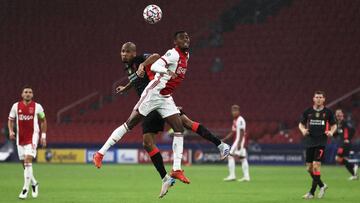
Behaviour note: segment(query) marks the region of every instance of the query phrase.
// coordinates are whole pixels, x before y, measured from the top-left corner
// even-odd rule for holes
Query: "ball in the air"
[[[143,12],[143,16],[145,21],[151,24],[154,24],[160,21],[162,17],[162,12],[159,6],[151,4],[153,5],[147,5]]]

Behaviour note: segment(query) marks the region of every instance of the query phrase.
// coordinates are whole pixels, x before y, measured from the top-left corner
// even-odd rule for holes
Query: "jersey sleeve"
[[[16,116],[17,106],[16,104],[18,104],[16,103],[14,104],[13,104],[8,117],[9,120],[15,120]]]
[[[307,110],[305,110],[301,116],[300,119],[300,123],[304,125],[306,125],[308,120],[307,116],[308,114]]]
[[[36,106],[36,113],[40,119],[44,119],[45,117],[44,109],[43,109],[42,105],[41,105],[37,103]]]
[[[159,59],[162,60],[167,64],[165,65],[173,64],[177,63],[179,61],[179,57],[180,57],[178,53],[173,49],[169,50]]]

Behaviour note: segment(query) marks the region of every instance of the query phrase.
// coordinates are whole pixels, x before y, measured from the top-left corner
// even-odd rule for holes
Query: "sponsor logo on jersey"
[[[325,121],[323,120],[319,120],[311,119],[310,121],[310,125],[317,125],[317,126],[321,125],[325,125]]]
[[[180,75],[181,74],[185,74],[187,70],[186,68],[178,67],[177,71],[176,69],[176,74]]]
[[[26,121],[35,119],[34,118],[34,116],[32,115],[26,115],[20,114],[19,117],[20,122],[21,121]]]

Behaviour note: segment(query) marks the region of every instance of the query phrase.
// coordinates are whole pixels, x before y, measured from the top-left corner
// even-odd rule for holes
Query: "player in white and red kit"
[[[34,158],[36,158],[37,147],[39,140],[39,134],[41,130],[41,137],[40,142],[43,147],[47,146],[46,145],[46,135],[47,125],[44,110],[40,104],[33,101],[33,91],[31,87],[25,86],[22,91],[22,101],[17,102],[13,105],[9,114],[8,121],[9,133],[10,139],[16,140],[17,147],[19,159],[23,162],[24,172],[24,184],[21,192],[18,198],[23,199],[27,198],[28,193],[31,182],[32,190],[32,195],[35,199],[38,195],[38,184],[33,174],[32,162]],[[40,130],[39,124],[37,123],[41,122],[41,128]],[[16,134],[14,128],[16,124]]]
[[[240,109],[238,105],[234,105],[231,107],[231,111],[234,121],[233,119],[232,131],[222,140],[226,140],[230,138],[230,137],[234,137],[234,140],[230,150],[230,156],[228,156],[228,160],[229,176],[225,178],[224,177],[224,181],[231,181],[236,180],[235,169],[235,157],[239,157],[242,165],[243,177],[237,181],[243,182],[244,181],[250,181],[249,169],[249,165],[247,159],[247,152],[245,147],[246,131],[246,123],[244,119],[240,114]]]
[[[156,73],[154,79],[150,81],[144,90],[139,101],[135,106],[130,116],[126,122],[116,129],[113,132],[101,149],[94,155],[93,160],[96,167],[100,168],[102,164],[102,160],[104,155],[108,150],[112,146],[122,138],[122,136],[138,124],[146,116],[151,112],[155,110],[167,121],[174,131],[173,146],[172,144],[174,155],[173,168],[170,174],[170,176],[179,180],[185,183],[190,183],[190,180],[185,176],[181,167],[181,163],[183,151],[183,125],[180,117],[180,113],[171,95],[177,86],[182,82],[185,77],[188,65],[190,39],[188,34],[184,31],[179,31],[174,34],[174,42],[175,48],[169,50],[151,66],[151,71]]]

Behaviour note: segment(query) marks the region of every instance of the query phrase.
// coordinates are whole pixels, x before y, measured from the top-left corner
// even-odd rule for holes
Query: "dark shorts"
[[[325,148],[325,146],[315,146],[317,147],[312,147],[306,148],[306,163],[311,163],[315,161],[318,162],[322,162],[324,158]]]
[[[156,133],[164,131],[165,120],[162,117],[155,109],[154,111],[150,112],[143,120],[142,126],[143,130],[143,134],[149,133],[153,133],[158,134]],[[185,114],[180,108],[180,116],[184,114]]]
[[[350,144],[344,144],[344,145],[338,148],[337,152],[337,156],[344,158],[345,157],[349,157],[350,153]]]

